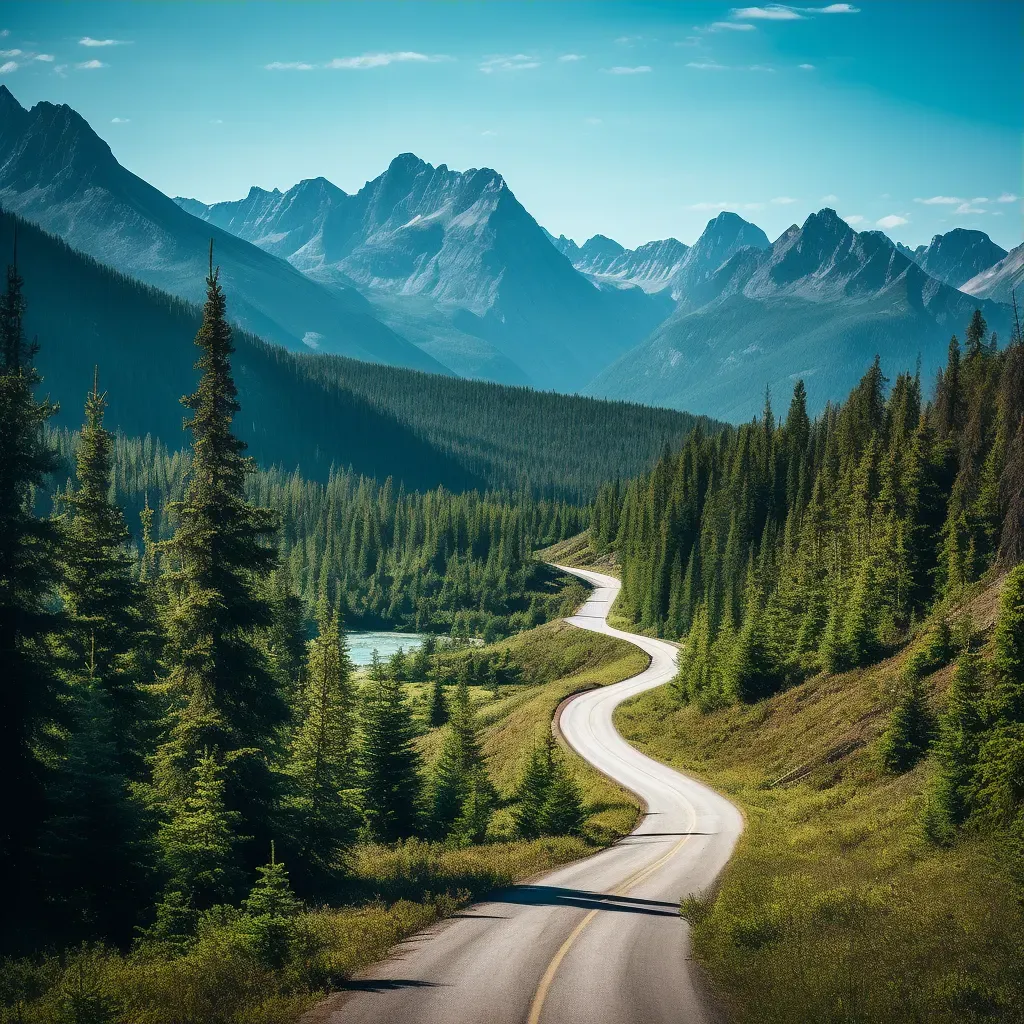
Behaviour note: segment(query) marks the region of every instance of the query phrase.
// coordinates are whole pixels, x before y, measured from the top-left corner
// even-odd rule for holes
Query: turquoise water
[[[373,650],[376,649],[381,659],[385,661],[400,648],[409,653],[419,648],[425,640],[426,634],[368,631],[370,632],[348,632],[347,637],[352,661],[355,666],[365,666],[370,664]]]

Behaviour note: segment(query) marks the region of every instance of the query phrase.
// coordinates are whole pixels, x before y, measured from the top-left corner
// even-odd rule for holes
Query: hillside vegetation
[[[537,497],[588,501],[604,480],[630,477],[650,467],[665,443],[677,444],[699,419],[672,411],[484,383],[402,369],[335,356],[293,353],[237,330],[235,362],[242,414],[236,419],[237,431],[261,467],[299,468],[306,478],[325,482],[333,467],[384,480],[389,475],[409,489],[530,488]],[[107,426],[129,436],[150,436],[174,451],[181,445],[182,412],[177,400],[195,386],[193,339],[202,319],[199,308],[101,265],[26,221],[0,210],[0,252],[12,253],[17,229],[19,262],[27,303],[26,332],[43,340],[38,362],[49,396],[63,405],[58,424],[76,426],[80,398],[92,381],[94,365],[111,397]]]
[[[734,705],[704,712],[695,704],[681,704],[671,689],[652,691],[621,707],[616,720],[621,733],[649,754],[701,778],[735,800],[745,812],[748,825],[717,894],[697,894],[683,901],[683,912],[694,925],[695,954],[706,965],[737,1022],[755,1024],[934,1022],[1019,1021],[1024,991],[1024,895],[1020,841],[980,816],[949,841],[935,843],[927,824],[945,773],[945,743],[904,773],[887,768],[900,695],[912,665],[930,645],[927,632],[901,652],[867,669],[821,674],[754,705]],[[990,664],[993,654],[992,633],[999,583],[988,585],[966,608],[957,608],[958,642],[972,641]],[[945,665],[922,678],[927,713],[939,719],[939,735],[949,736],[953,666]]]

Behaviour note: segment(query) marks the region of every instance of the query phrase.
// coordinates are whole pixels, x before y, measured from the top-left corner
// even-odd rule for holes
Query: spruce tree
[[[147,620],[151,612],[135,576],[130,533],[121,508],[111,500],[114,437],[103,426],[106,396],[98,390],[98,370],[85,404],[85,419],[76,453],[77,485],[60,496],[67,510],[60,591],[67,614],[67,625],[62,640],[62,658],[73,681],[85,679],[106,692],[112,740],[121,772],[130,777],[141,778],[152,719],[152,701],[142,686],[152,681],[155,672],[156,638],[153,626]]]
[[[237,864],[236,847],[248,837],[239,836],[240,814],[227,809],[225,802],[225,770],[212,753],[208,752],[201,755],[190,774],[192,790],[176,808],[172,817],[161,826],[158,836],[167,882],[163,903],[176,915],[183,906],[186,910],[185,919],[194,921],[197,913],[219,903],[228,902],[236,893],[241,877]],[[162,912],[158,906],[158,924]]]
[[[450,717],[439,753],[432,768],[429,795],[431,832],[440,839],[451,835],[472,787],[479,787],[480,793],[477,803],[486,804],[489,793],[493,792],[487,779],[479,739],[475,713],[472,707],[465,681],[460,681],[450,711]]]
[[[33,364],[37,346],[26,341],[23,323],[25,304],[16,261],[7,268],[5,292],[0,300],[0,574],[0,664],[4,680],[0,688],[0,777],[5,795],[0,810],[0,859],[18,882],[10,894],[12,909],[30,901],[36,880],[33,863],[45,806],[44,789],[55,753],[53,724],[59,716],[62,693],[48,643],[59,622],[49,601],[58,578],[58,526],[34,515],[35,490],[42,487],[58,463],[42,429],[57,408],[47,400],[38,400],[35,395],[41,379]]]
[[[954,830],[966,820],[972,806],[978,757],[985,726],[984,692],[980,657],[968,647],[959,659],[939,722],[938,737],[935,747],[936,770],[925,812],[926,833],[935,841],[944,842],[951,838]]]
[[[243,904],[248,919],[247,924],[255,955],[260,963],[276,970],[282,968],[288,959],[292,943],[296,935],[294,919],[301,909],[301,904],[293,892],[285,865],[276,859],[274,844],[272,842],[270,862],[257,868],[259,877]]]
[[[444,690],[445,678],[440,672],[433,678],[428,714],[428,723],[430,727],[435,728],[442,726],[447,723],[449,716],[447,703]]]
[[[387,675],[377,659],[362,698],[362,733],[358,753],[360,780],[369,834],[379,841],[390,842],[412,835],[417,829],[421,788],[419,755],[414,746],[415,729],[412,712],[401,684]]]
[[[843,645],[850,667],[866,666],[876,659],[880,650],[877,633],[878,615],[880,601],[876,585],[875,558],[869,555],[863,560],[850,595],[843,626]]]
[[[586,817],[579,789],[569,770],[563,755],[557,752],[552,759],[551,773],[540,815],[541,834],[554,836],[567,835],[579,835]]]
[[[289,709],[271,670],[259,634],[273,624],[272,606],[258,593],[258,580],[275,566],[276,552],[266,542],[274,537],[276,515],[247,501],[244,484],[253,467],[244,454],[245,444],[232,433],[232,418],[239,410],[230,362],[233,347],[224,294],[213,266],[212,245],[202,326],[194,340],[201,353],[196,365],[201,374],[197,390],[182,403],[194,413],[187,425],[193,437],[192,463],[184,499],[171,505],[178,527],[163,549],[172,566],[166,578],[171,597],[166,620],[167,689],[173,709],[156,764],[156,779],[160,800],[173,807],[188,795],[192,773],[207,751],[215,751],[226,770],[226,807],[241,814],[242,829],[258,840],[268,841],[278,792],[270,762]]]
[[[338,856],[344,844],[353,837],[357,822],[354,736],[355,710],[348,649],[337,611],[331,613],[321,604],[319,636],[309,642],[302,702],[303,714],[293,740],[288,772],[292,782],[291,812],[294,817],[298,852],[304,869],[327,873],[336,868]]]
[[[516,805],[512,813],[517,836],[524,839],[534,839],[542,834],[543,827],[542,814],[552,774],[554,744],[550,733],[546,733],[543,742],[534,746],[516,794]]]
[[[916,671],[909,671],[904,678],[902,687],[880,740],[879,755],[884,766],[890,771],[897,773],[908,771],[926,754],[934,738],[935,724],[920,676]]]

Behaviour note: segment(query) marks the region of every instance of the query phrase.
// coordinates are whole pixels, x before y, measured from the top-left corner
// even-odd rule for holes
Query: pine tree
[[[71,699],[73,711],[70,735],[49,796],[55,811],[47,822],[41,845],[46,873],[47,898],[55,915],[55,927],[69,939],[110,938],[122,941],[130,936],[140,907],[150,898],[153,853],[149,820],[130,790],[116,744],[118,720],[111,710],[112,698],[108,690],[90,679],[75,684]]]
[[[194,413],[187,425],[193,436],[192,466],[184,499],[172,506],[178,528],[163,548],[174,567],[166,577],[171,600],[167,616],[167,689],[174,708],[155,766],[159,797],[171,806],[184,800],[192,771],[208,751],[216,751],[227,772],[225,796],[229,809],[240,812],[242,827],[257,840],[268,840],[278,789],[269,763],[289,711],[256,635],[274,622],[271,607],[258,593],[257,580],[275,566],[276,552],[264,542],[275,533],[276,515],[246,501],[245,481],[253,466],[244,456],[245,445],[232,432],[232,418],[239,409],[229,361],[233,348],[223,291],[212,263],[212,247],[203,322],[195,340],[201,356],[195,366],[202,373],[196,392],[182,401]]]
[[[420,777],[420,759],[413,742],[415,734],[412,712],[400,683],[388,677],[378,659],[376,666],[371,668],[371,678],[364,691],[362,713],[362,735],[358,755],[360,778],[369,832],[378,841],[389,842],[414,834],[417,826],[421,786]]]
[[[338,855],[343,845],[353,837],[357,822],[354,769],[354,740],[355,714],[349,655],[338,612],[330,613],[322,604],[318,637],[309,642],[302,703],[303,715],[294,736],[288,769],[293,791],[291,810],[295,823],[298,852],[304,868],[326,873],[336,868]]]
[[[61,651],[72,680],[88,679],[106,692],[112,739],[120,771],[129,777],[141,778],[144,767],[144,755],[153,721],[152,702],[141,686],[154,678],[156,633],[147,619],[150,610],[134,574],[129,530],[122,511],[111,499],[114,437],[102,426],[107,396],[98,390],[98,372],[86,401],[85,419],[76,453],[78,485],[61,496],[67,509],[61,592],[68,620]]]
[[[539,837],[543,830],[542,814],[552,776],[554,743],[550,733],[546,733],[542,743],[534,746],[516,794],[516,805],[512,813],[517,835],[524,839],[533,839]]]
[[[0,777],[5,795],[0,810],[0,859],[18,882],[10,894],[12,909],[31,902],[36,880],[33,863],[45,806],[44,789],[54,755],[54,722],[60,715],[61,689],[47,642],[59,624],[49,600],[58,577],[57,548],[59,533],[55,523],[37,518],[33,512],[35,490],[44,486],[48,475],[56,468],[56,458],[42,429],[57,408],[48,401],[37,401],[34,393],[41,380],[33,364],[37,346],[26,342],[23,324],[25,305],[16,261],[7,268],[6,289],[0,301],[0,554],[0,664],[4,678],[0,690]]]
[[[479,739],[475,713],[472,707],[466,682],[460,681],[450,711],[450,716],[442,744],[432,769],[429,794],[431,831],[439,838],[446,838],[451,835],[472,787],[476,786],[480,791],[479,804],[487,804],[487,793],[492,793],[486,774]]]
[[[586,817],[579,789],[569,770],[564,758],[561,754],[556,753],[552,760],[551,773],[540,815],[541,830],[543,834],[555,836],[566,835],[579,835]]]
[[[159,830],[158,839],[168,880],[164,900],[173,911],[185,907],[194,921],[196,913],[231,899],[236,892],[240,878],[236,858],[237,846],[247,838],[237,834],[241,816],[225,807],[225,770],[211,752],[202,754],[190,774],[193,790],[177,807],[174,814]]]
[[[960,657],[940,720],[935,748],[936,768],[926,809],[926,833],[936,842],[948,841],[954,830],[966,820],[971,808],[978,757],[985,725],[983,701],[982,668],[978,655],[968,648]]]
[[[433,729],[442,726],[448,722],[449,714],[444,689],[445,677],[438,672],[432,683],[428,717],[428,723]]]
[[[879,755],[884,766],[893,773],[902,773],[913,767],[927,752],[934,738],[935,728],[934,718],[928,705],[927,696],[918,672],[911,671],[907,673],[903,681],[902,689],[893,708],[886,728],[880,740]]]
[[[843,630],[843,644],[850,667],[856,667],[869,664],[877,658],[880,648],[877,635],[878,610],[880,604],[875,581],[875,559],[870,556],[863,560],[852,590],[846,612]]]
[[[294,894],[284,864],[276,859],[274,846],[272,842],[270,862],[257,868],[259,877],[243,904],[248,918],[247,924],[254,952],[259,962],[273,969],[280,969],[287,961],[296,931],[293,920],[301,909],[301,904]]]

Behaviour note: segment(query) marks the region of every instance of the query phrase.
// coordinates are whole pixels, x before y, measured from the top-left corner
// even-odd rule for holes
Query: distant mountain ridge
[[[140,280],[193,302],[202,298],[211,235],[224,282],[234,298],[233,315],[242,327],[293,350],[318,349],[370,360],[442,372],[447,369],[374,317],[372,307],[355,289],[328,291],[297,272],[293,267],[225,231],[213,230],[117,162],[109,147],[73,108],[40,101],[28,111],[0,84],[0,204],[56,234],[84,252]]]
[[[351,196],[322,178],[303,181],[284,193],[252,188],[245,199],[202,207],[191,200],[177,199],[181,207],[287,260],[309,277],[329,285],[357,286],[376,303],[382,314],[456,371],[521,381],[570,391],[583,386],[608,363],[645,337],[672,309],[664,298],[647,296],[641,289],[596,288],[550,245],[542,229],[515,198],[501,174],[489,168],[455,171],[406,153],[395,158],[385,172]]]
[[[992,267],[1006,257],[1007,252],[995,243],[982,231],[957,228],[943,234],[936,234],[927,246],[921,244],[911,253],[907,247],[899,246],[900,251],[909,256],[929,275],[953,287],[960,288],[968,281]]]
[[[793,225],[768,248],[742,247],[710,273],[693,276],[693,283],[672,316],[656,329],[649,340],[612,365],[587,389],[592,394],[668,405],[734,420],[746,419],[761,408],[766,383],[776,395],[788,393],[797,377],[805,377],[812,409],[820,409],[826,400],[848,392],[877,352],[887,373],[912,368],[920,355],[924,372],[931,375],[944,360],[950,334],[963,331],[976,305],[1003,338],[1009,325],[1007,307],[973,298],[931,277],[879,231],[856,232],[828,208],[810,215],[802,226]]]
[[[1013,292],[1017,293],[1018,307],[1024,306],[1024,242],[1011,251],[996,264],[981,272],[961,286],[961,290],[971,295],[1005,303],[1010,303]]]

